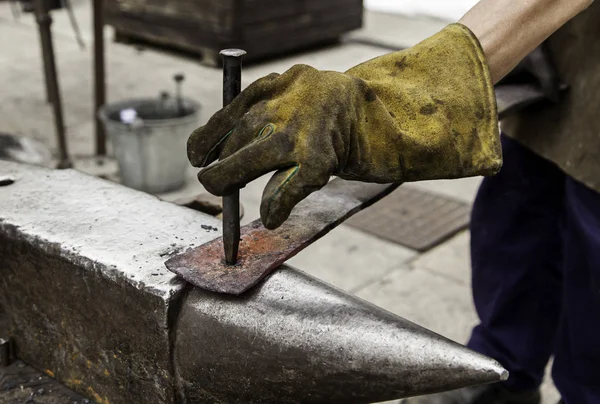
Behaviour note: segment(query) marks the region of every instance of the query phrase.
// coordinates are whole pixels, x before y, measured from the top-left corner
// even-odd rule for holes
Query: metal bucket
[[[187,157],[186,146],[188,137],[198,126],[200,114],[200,105],[189,99],[182,99],[181,111],[180,115],[173,100],[168,104],[158,99],[133,99],[106,105],[99,110],[99,116],[103,123],[107,134],[112,143],[123,185],[139,190],[151,193],[162,193],[179,189],[185,184],[186,174],[189,164]],[[121,111],[134,109],[139,119],[132,123],[126,123],[121,120]]]

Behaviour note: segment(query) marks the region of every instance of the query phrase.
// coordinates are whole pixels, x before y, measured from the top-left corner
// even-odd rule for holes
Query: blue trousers
[[[566,404],[600,404],[600,194],[567,176],[552,163],[538,156],[509,138],[502,137],[504,166],[498,175],[484,179],[473,206],[471,230],[472,290],[480,324],[474,328],[468,346],[499,361],[511,373],[505,387],[515,390],[534,389],[540,385],[550,357],[554,355],[552,377]]]

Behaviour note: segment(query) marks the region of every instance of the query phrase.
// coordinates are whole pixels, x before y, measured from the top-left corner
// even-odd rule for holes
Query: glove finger
[[[204,126],[200,127],[193,132],[188,139],[187,146],[187,152],[188,158],[191,164],[196,167],[205,167],[217,159],[230,136],[237,122],[251,109],[253,105],[263,100],[270,98],[274,90],[274,81],[280,75],[275,72],[252,83],[234,99],[231,103],[214,114]]]
[[[275,135],[271,132],[266,136],[264,136],[249,144],[230,156],[201,171],[197,176],[209,193],[220,196],[229,194],[237,189],[243,188],[246,184],[263,175],[282,168],[292,166],[296,164],[294,157],[294,139],[281,132]]]
[[[287,220],[295,206],[313,192],[319,190],[328,183],[330,173],[324,172],[314,173],[316,172],[306,169],[301,164],[276,172],[269,181],[264,190],[260,209],[261,219],[264,226],[268,229],[273,229],[277,228]]]
[[[223,160],[229,157],[250,143],[264,137],[271,135],[275,130],[275,125],[271,123],[266,123],[275,118],[265,112],[265,107],[266,101],[262,101],[257,104],[239,121],[233,134],[227,141],[220,154],[220,159]]]

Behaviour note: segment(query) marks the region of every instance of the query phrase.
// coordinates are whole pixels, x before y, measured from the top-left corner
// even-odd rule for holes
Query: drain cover
[[[404,185],[386,197],[369,208],[348,219],[345,223],[355,228],[382,238],[421,252],[425,251],[437,245],[468,226],[470,213],[470,205],[466,203],[408,186]]]

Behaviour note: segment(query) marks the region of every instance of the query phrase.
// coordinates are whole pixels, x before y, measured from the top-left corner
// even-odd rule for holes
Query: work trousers
[[[551,162],[540,157],[504,135],[502,141],[504,164],[498,175],[485,178],[478,192],[472,213],[471,234],[472,284],[474,302],[481,322],[473,330],[468,346],[499,361],[511,373],[505,387],[516,390],[534,389],[540,385],[548,362],[554,356],[552,377],[566,404],[600,404],[600,194],[567,176]]]

